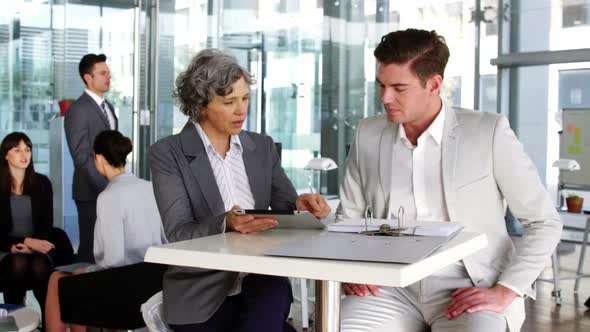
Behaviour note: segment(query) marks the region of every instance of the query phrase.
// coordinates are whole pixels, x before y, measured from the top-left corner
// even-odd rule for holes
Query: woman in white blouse
[[[151,183],[125,172],[125,159],[132,150],[131,140],[117,131],[109,130],[97,134],[94,145],[96,169],[109,180],[109,184],[97,199],[97,217],[94,233],[94,253],[96,264],[77,269],[73,274],[98,271],[142,262],[145,252],[149,246],[167,243],[156,204]],[[84,301],[80,294],[90,288],[94,289],[91,295],[94,303],[96,295],[114,301],[119,294],[113,294],[113,285],[106,282],[110,279],[107,273],[98,274],[90,273],[86,276],[74,276],[69,278],[79,278],[74,282],[67,282],[67,289],[59,289],[64,285],[59,279],[72,275],[67,272],[54,272],[50,278],[46,306],[47,331],[66,331],[67,325],[60,319],[66,316],[85,317],[87,311],[89,316],[98,315],[105,308],[89,308],[86,304],[82,309],[76,301]],[[71,324],[71,331],[85,331],[85,326]],[[76,324],[84,320],[83,318],[77,319]],[[145,294],[149,297],[153,294]]]

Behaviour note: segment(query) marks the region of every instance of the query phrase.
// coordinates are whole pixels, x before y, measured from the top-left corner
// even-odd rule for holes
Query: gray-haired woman
[[[200,52],[194,57],[186,70],[177,77],[175,93],[183,113],[190,116],[190,120],[179,134],[165,138],[151,146],[150,161],[155,196],[169,242],[174,242],[232,231],[247,233],[261,231],[278,225],[273,218],[255,218],[251,215],[239,216],[230,211],[237,209],[292,209],[307,210],[321,218],[331,211],[322,196],[309,194],[298,196],[293,186],[282,169],[273,141],[270,137],[242,130],[248,109],[251,75],[239,65],[234,57],[218,50],[209,49]],[[289,331],[294,330],[286,321],[292,299],[290,284],[286,278],[179,267],[170,267],[163,280],[164,317],[175,331]]]

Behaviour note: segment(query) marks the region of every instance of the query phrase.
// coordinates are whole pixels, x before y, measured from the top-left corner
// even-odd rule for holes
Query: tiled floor
[[[537,282],[537,301],[528,300],[526,306],[527,318],[522,330],[524,332],[543,332],[548,331],[571,332],[590,331],[590,311],[584,306],[584,302],[590,297],[590,278],[582,278],[580,284],[580,288],[578,294],[574,294],[574,280],[562,281],[561,288],[562,304],[558,307],[551,298],[552,284],[541,282]],[[574,273],[577,268],[579,254],[581,246],[576,244],[576,249],[574,253],[561,256],[560,273]],[[586,273],[590,273],[590,252],[586,252],[584,264]],[[552,278],[552,273],[548,262],[548,267],[544,272],[542,277],[547,278]]]

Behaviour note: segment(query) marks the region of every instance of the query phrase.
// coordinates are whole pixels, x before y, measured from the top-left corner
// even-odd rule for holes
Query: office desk
[[[273,248],[314,236],[320,235],[321,231],[311,230],[278,229],[252,234],[241,234],[233,232],[158,246],[150,247],[145,256],[146,262],[183,266],[291,277],[317,280],[316,285],[316,331],[338,332],[340,325],[341,282],[345,282],[404,287],[422,279],[441,269],[454,263],[485,247],[487,243],[487,237],[483,234],[468,232],[463,232],[457,235],[444,246],[428,257],[414,264],[397,264],[362,262],[266,256],[263,254]]]

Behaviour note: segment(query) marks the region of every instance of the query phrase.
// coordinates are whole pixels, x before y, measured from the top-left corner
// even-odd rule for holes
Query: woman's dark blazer
[[[51,181],[44,175],[35,172],[37,184],[34,191],[30,192],[34,232],[31,237],[37,239],[50,240],[53,224],[53,195]],[[13,226],[12,214],[11,210],[10,197],[5,195],[0,195],[0,251],[9,252],[12,245],[22,243],[25,239],[21,237],[15,237],[9,236]]]
[[[225,208],[205,147],[193,123],[189,121],[180,133],[163,139],[152,145],[150,152],[150,164],[155,197],[169,243],[198,238],[224,232]],[[187,324],[200,323],[209,319],[225,299],[238,276],[238,272],[219,271],[182,267],[170,267],[163,279],[164,316],[168,324]],[[255,204],[254,209],[294,210],[296,206],[297,193],[283,169],[273,141],[270,137],[242,130],[239,135],[243,150],[242,157]]]

